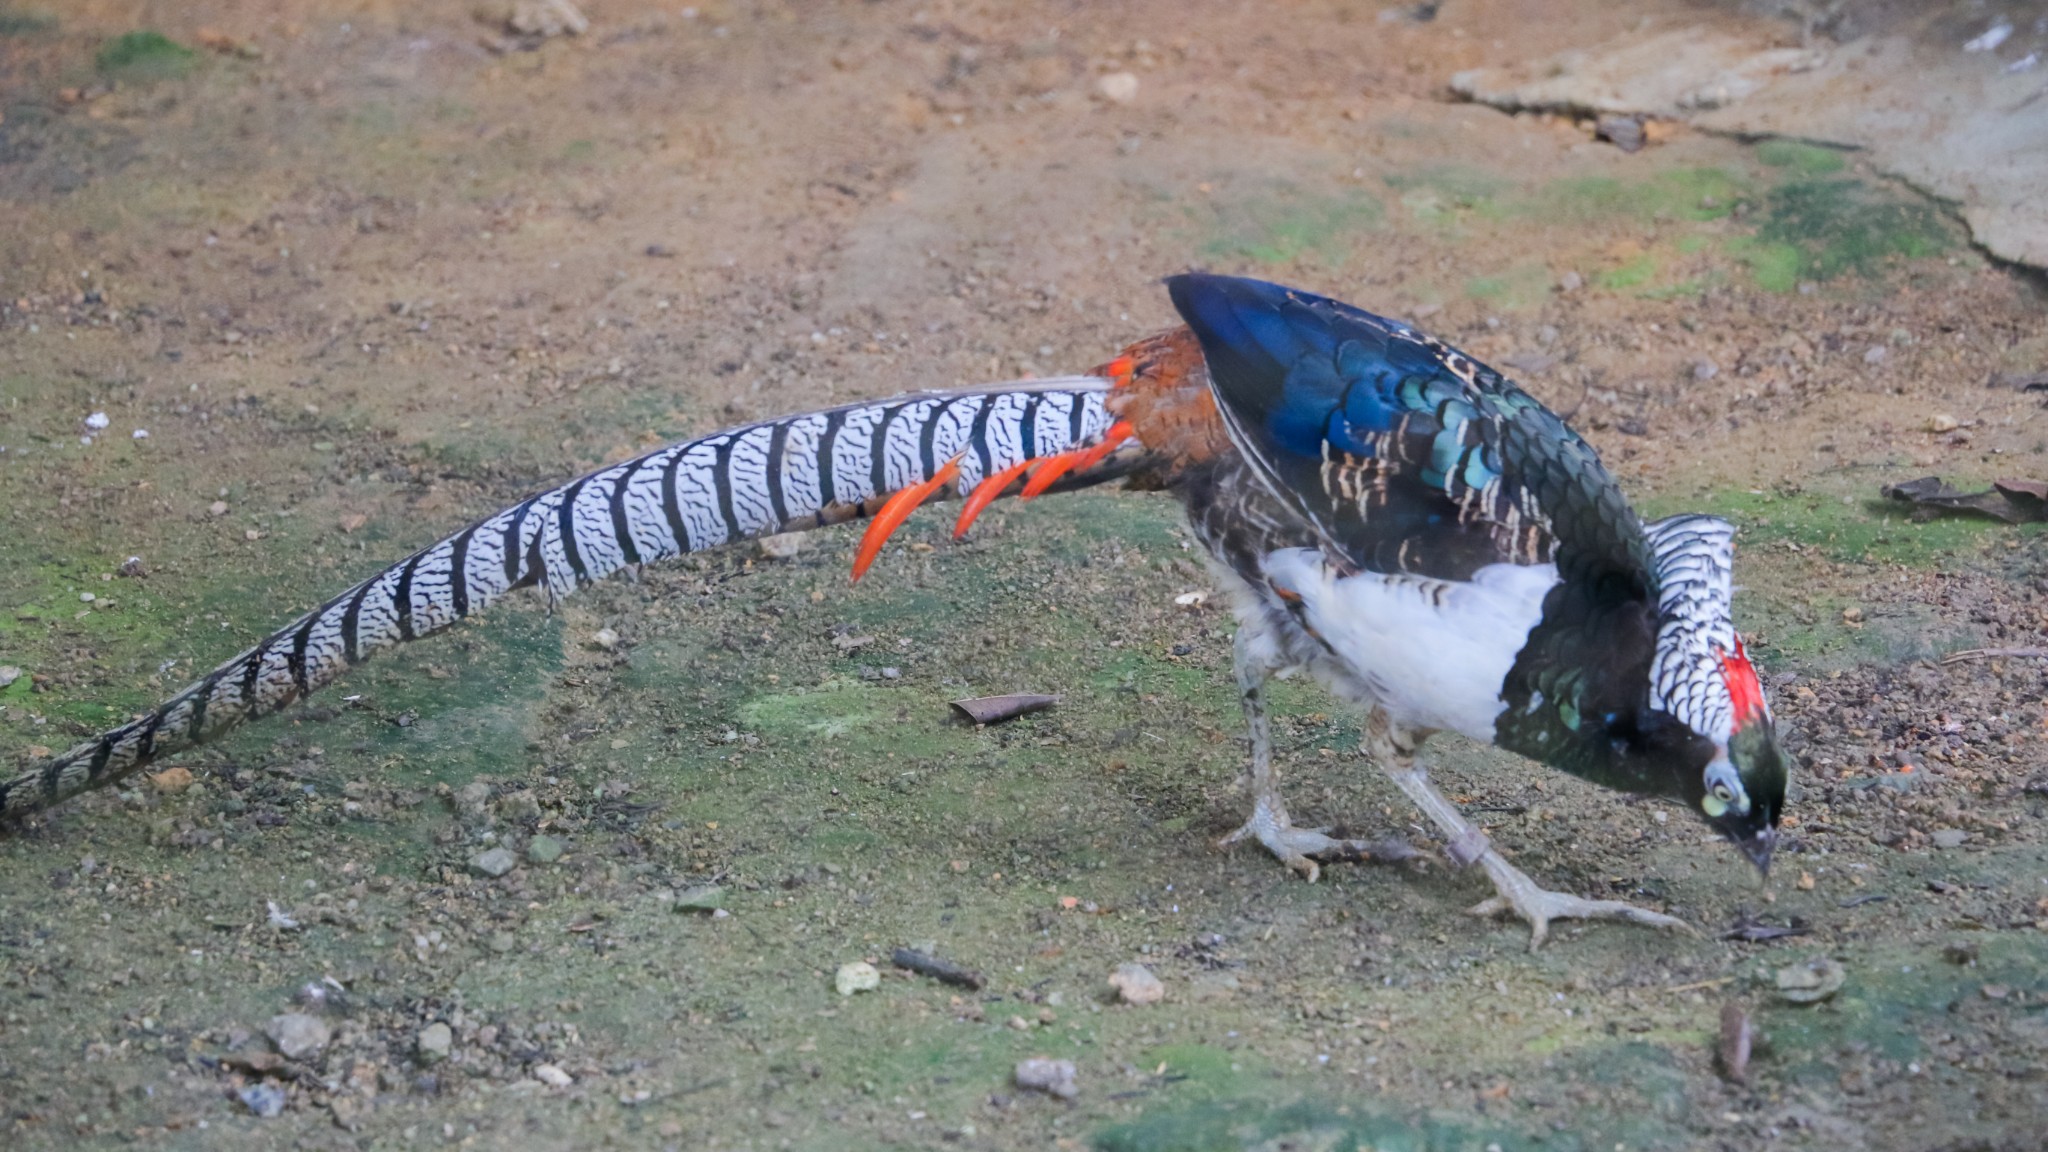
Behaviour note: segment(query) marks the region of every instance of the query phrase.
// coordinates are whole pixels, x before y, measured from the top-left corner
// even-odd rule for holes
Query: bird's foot
[[[1281,862],[1313,884],[1320,876],[1319,863],[1394,863],[1417,856],[1416,850],[1400,839],[1373,841],[1329,836],[1329,829],[1307,829],[1293,826],[1284,810],[1258,805],[1249,819],[1240,827],[1217,842],[1219,847],[1226,847],[1248,839],[1256,840]]]
[[[1470,915],[1486,917],[1518,916],[1532,925],[1530,951],[1536,950],[1547,938],[1550,920],[1559,919],[1600,919],[1619,920],[1693,934],[1691,926],[1677,918],[1613,900],[1592,900],[1546,890],[1490,848],[1481,859],[1495,885],[1498,895],[1468,909]]]

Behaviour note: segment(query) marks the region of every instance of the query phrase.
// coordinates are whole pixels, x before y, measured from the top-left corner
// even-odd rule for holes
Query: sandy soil
[[[1834,151],[1672,132],[1627,155],[1574,124],[1446,102],[1446,77],[1602,40],[1643,20],[1752,19],[1691,6],[1448,2],[1433,17],[1358,5],[590,4],[587,35],[523,44],[454,5],[81,3],[0,9],[0,657],[0,753],[25,760],[144,706],[331,592],[456,526],[585,467],[738,420],[904,390],[1082,368],[1170,318],[1157,277],[1192,264],[1298,283],[1421,323],[1517,375],[1587,431],[1648,513],[1712,510],[1743,526],[1740,614],[1800,763],[1792,841],[1769,887],[1686,816],[1467,745],[1434,747],[1438,773],[1529,871],[1557,886],[1656,903],[1703,929],[1694,939],[1610,926],[1570,929],[1532,956],[1521,928],[1462,917],[1485,883],[1444,867],[1338,868],[1310,887],[1255,852],[1212,849],[1242,804],[1227,615],[1174,601],[1203,582],[1172,508],[1155,496],[1104,492],[997,511],[965,546],[921,518],[857,588],[844,580],[852,537],[823,533],[792,560],[714,553],[543,610],[516,605],[399,656],[122,794],[95,796],[0,838],[0,1126],[10,1147],[330,1147],[1043,1148],[2031,1148],[2048,1113],[2048,659],[1960,653],[2048,646],[2048,536],[2037,526],[1911,521],[1876,495],[1886,480],[2048,476],[2048,410],[2018,384],[2048,364],[2042,285],[1981,259],[1946,214]],[[1356,753],[1357,719],[1297,686],[1280,727],[1297,813],[1378,834],[1411,817]],[[1064,693],[1057,710],[983,732],[953,724],[945,699],[1019,689]],[[922,945],[988,974],[977,993],[886,970],[899,945]],[[1715,1064],[1715,1034],[1732,1003],[1766,1035],[1740,1083]],[[1786,1003],[1776,972],[1832,956],[1848,979],[1824,1004]],[[1077,1100],[1018,1092],[1012,1066],[1039,1053],[1077,1063]],[[1166,982],[1162,1004],[1117,1005],[1105,977],[1135,960]],[[285,1058],[264,1033],[288,1012],[322,1020],[327,1043]],[[885,968],[879,991],[841,999],[833,972],[863,958]],[[499,845],[522,864],[490,880],[468,862]]]

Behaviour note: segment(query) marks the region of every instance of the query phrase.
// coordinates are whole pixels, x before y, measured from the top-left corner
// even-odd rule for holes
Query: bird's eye
[[[1732,791],[1726,783],[1717,782],[1712,788],[1713,796],[1724,803],[1732,803],[1734,798]]]

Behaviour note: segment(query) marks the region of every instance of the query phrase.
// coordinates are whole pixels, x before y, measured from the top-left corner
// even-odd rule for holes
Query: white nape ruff
[[[1331,571],[1322,553],[1311,548],[1277,550],[1266,558],[1265,571],[1276,585],[1301,597],[1306,623],[1330,646],[1335,660],[1318,661],[1320,672],[1347,675],[1398,724],[1409,729],[1451,730],[1483,743],[1493,743],[1504,680],[1541,615],[1545,595],[1559,580],[1555,565],[1490,564],[1477,570],[1470,581],[1461,582],[1399,574],[1363,573],[1342,578]]]

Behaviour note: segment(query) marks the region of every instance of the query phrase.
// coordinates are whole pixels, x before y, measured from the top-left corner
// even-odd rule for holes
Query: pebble
[[[880,974],[874,966],[861,960],[842,965],[835,975],[835,987],[840,995],[848,997],[860,992],[872,991],[880,987]]]
[[[712,912],[721,910],[724,897],[723,889],[715,885],[701,885],[684,890],[676,896],[674,905],[677,911]]]
[[[614,630],[608,627],[600,629],[591,635],[590,639],[592,644],[601,649],[608,651],[615,650],[619,642],[619,634]]]
[[[105,412],[92,412],[84,421],[85,427],[94,431],[105,430],[110,424],[110,419]]]
[[[1165,989],[1158,977],[1141,964],[1127,963],[1119,966],[1109,977],[1109,983],[1118,993],[1123,1002],[1134,1005],[1145,1005],[1159,1002],[1164,997]]]
[[[324,1021],[304,1013],[288,1013],[272,1017],[266,1025],[265,1032],[280,1053],[289,1059],[300,1060],[316,1055],[326,1047],[331,1037],[330,1028]]]
[[[194,777],[190,770],[181,766],[174,766],[157,773],[148,775],[147,779],[157,792],[168,795],[182,792],[190,788],[195,782]]]
[[[479,874],[494,878],[503,876],[513,870],[517,865],[517,857],[508,849],[501,846],[478,853],[469,860],[469,867]]]
[[[421,1029],[416,1039],[416,1053],[421,1064],[431,1064],[446,1058],[452,1050],[453,1039],[452,1030],[446,1023],[436,1022]]]
[[[1103,98],[1117,104],[1129,105],[1137,98],[1140,84],[1139,79],[1134,73],[1126,71],[1105,74],[1097,82],[1097,91]]]
[[[21,667],[9,665],[0,665],[0,688],[5,688],[20,678],[24,674]]]
[[[1931,838],[1937,848],[1946,849],[1954,849],[1959,848],[1968,840],[1968,835],[1965,831],[1958,829],[1941,829],[1933,832]]]
[[[1576,291],[1583,287],[1584,281],[1581,275],[1575,271],[1567,271],[1560,278],[1558,282],[1559,290],[1567,293]]]
[[[1778,995],[1789,1002],[1800,1004],[1818,1003],[1831,997],[1841,988],[1846,979],[1846,971],[1840,963],[1829,957],[1817,957],[1806,962],[1781,969],[1775,974],[1775,984]]]
[[[216,516],[221,516],[226,514],[229,510],[228,504],[222,500],[216,500],[207,508],[210,514]]]
[[[1019,1089],[1041,1092],[1071,1101],[1079,1095],[1076,1081],[1076,1068],[1072,1061],[1038,1057],[1032,1057],[1019,1062],[1014,1069],[1014,1081]]]
[[[807,548],[808,538],[806,534],[793,532],[765,536],[758,539],[757,546],[761,555],[769,559],[785,560],[793,558]]]
[[[254,1115],[268,1119],[280,1115],[286,1103],[286,1093],[275,1084],[264,1082],[242,1088],[237,1094],[237,1098]]]
[[[536,864],[551,864],[557,861],[563,856],[565,849],[563,842],[553,837],[541,835],[533,837],[528,843],[526,853],[529,860]]]
[[[572,1076],[558,1066],[551,1064],[540,1064],[531,1069],[534,1078],[551,1087],[566,1088],[574,1083]]]
[[[1944,433],[1956,430],[1960,425],[1959,420],[1951,414],[1941,413],[1934,416],[1929,420],[1928,431],[1936,433]]]

